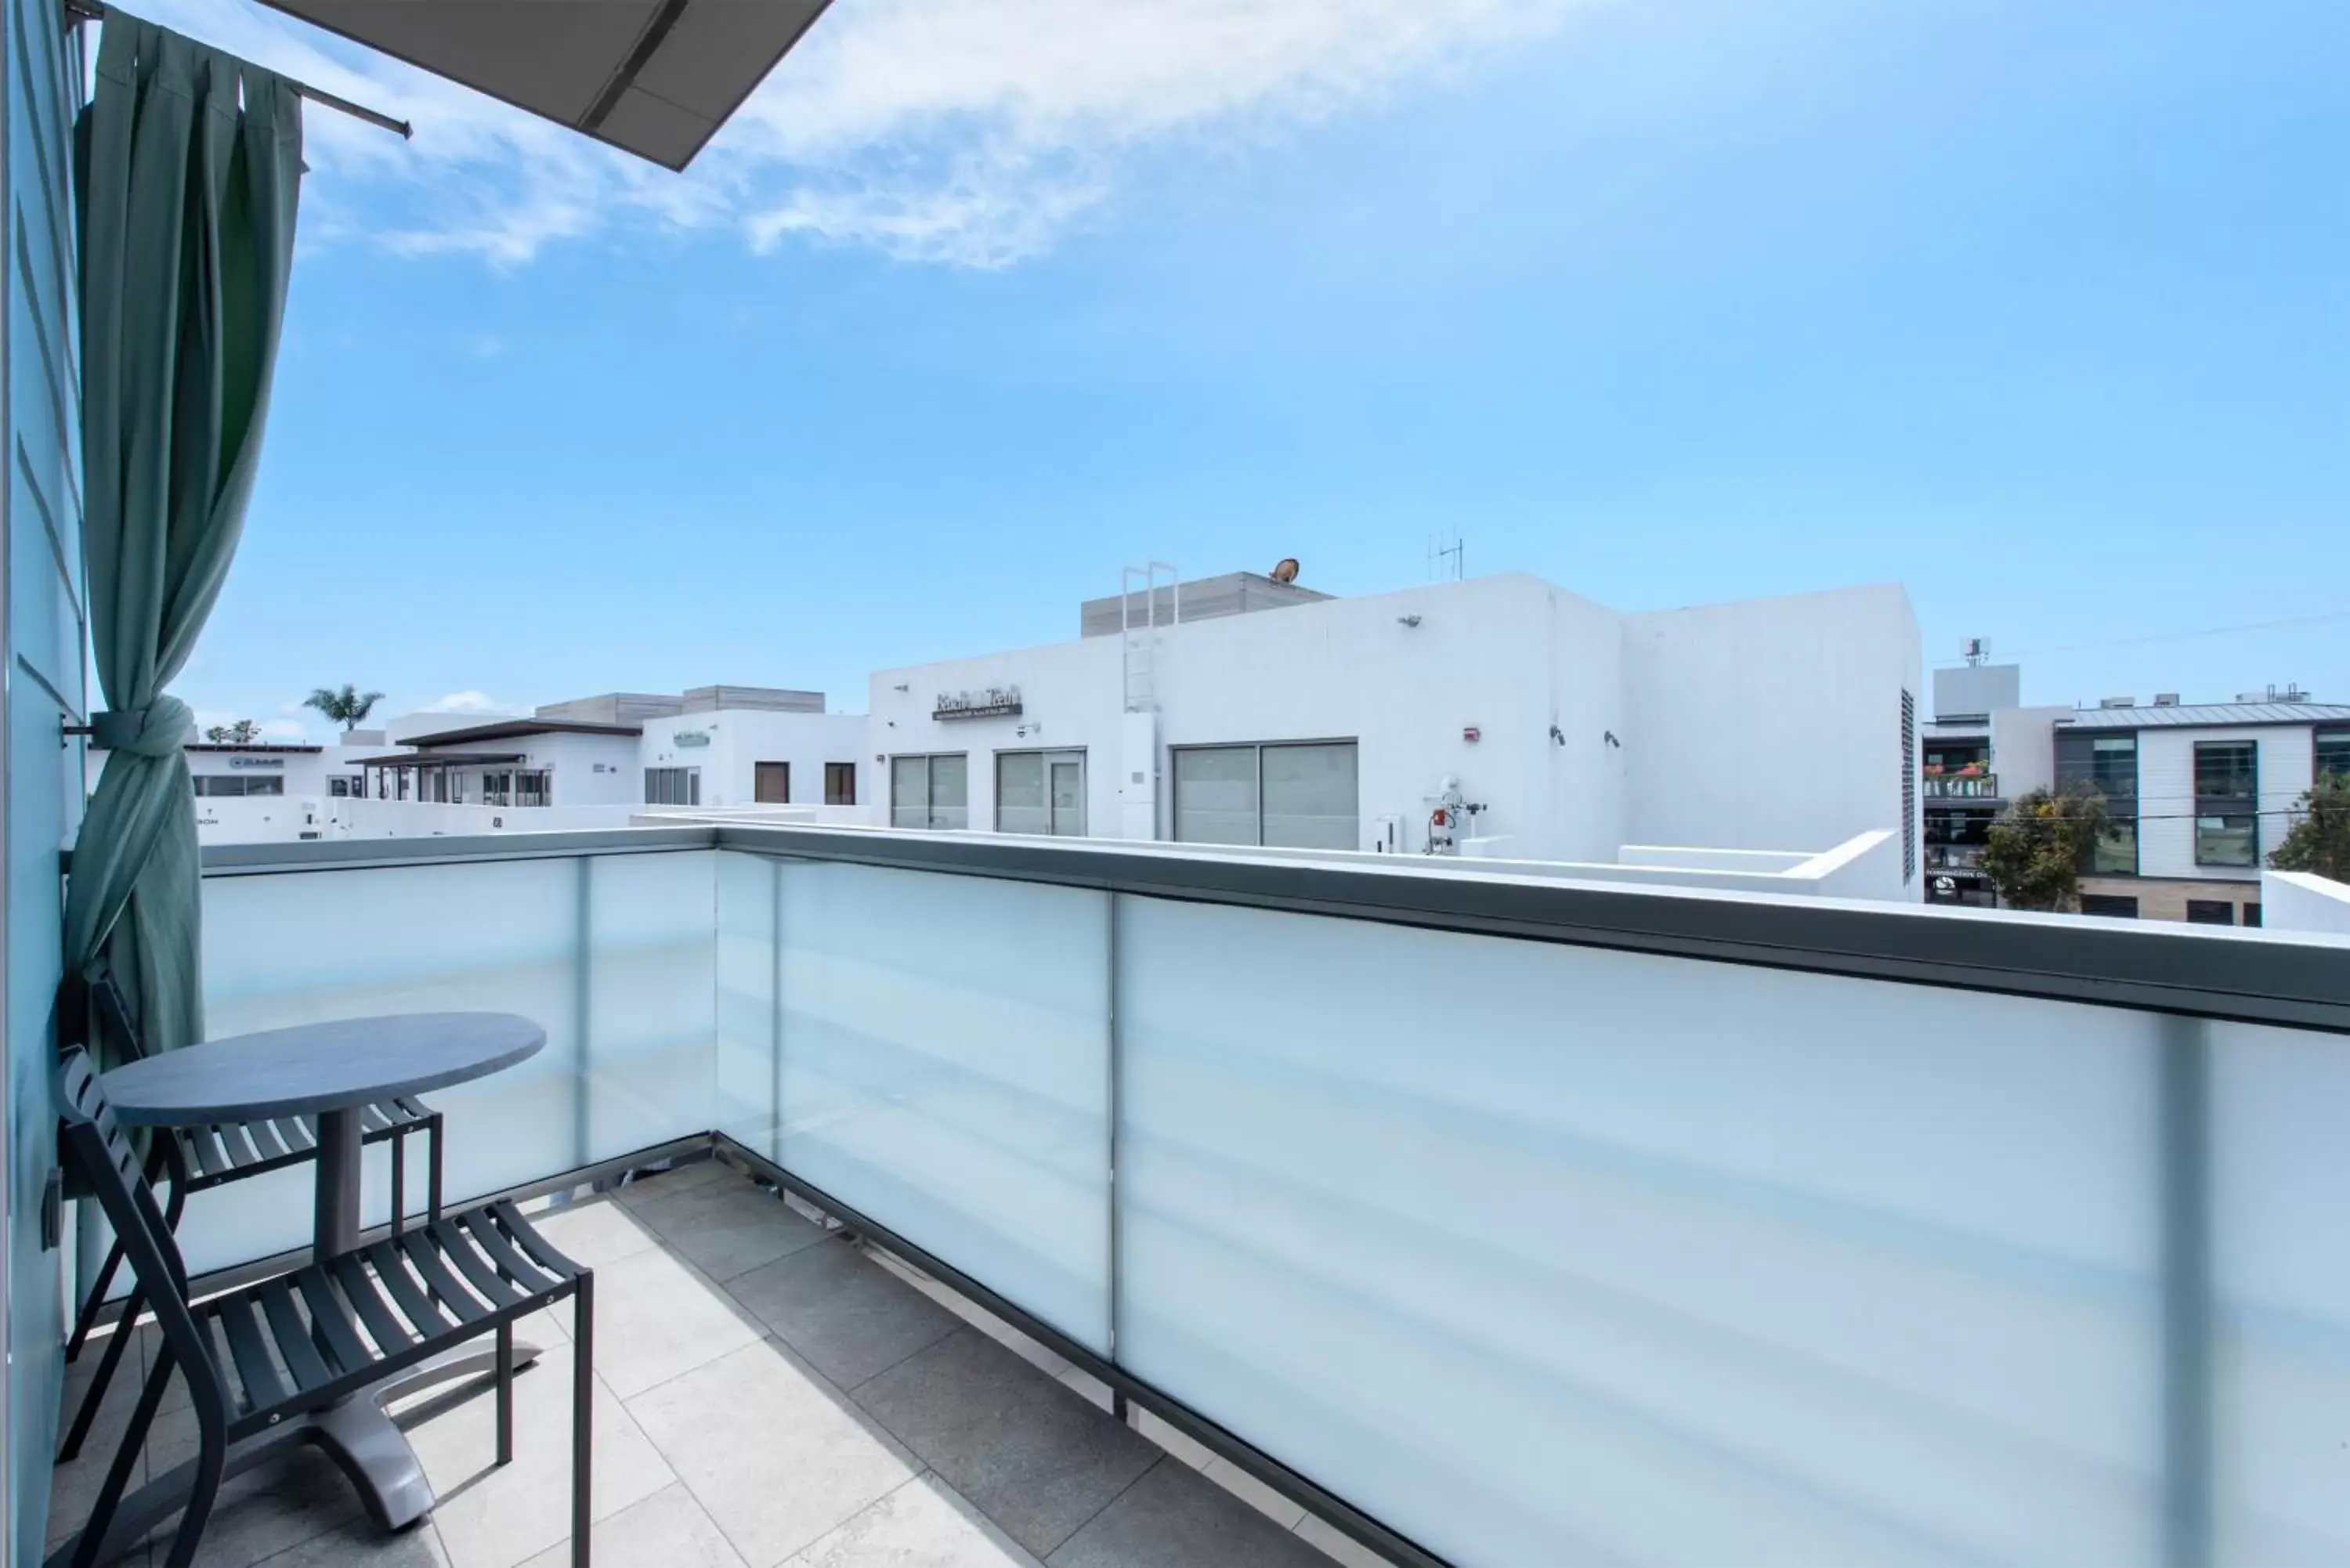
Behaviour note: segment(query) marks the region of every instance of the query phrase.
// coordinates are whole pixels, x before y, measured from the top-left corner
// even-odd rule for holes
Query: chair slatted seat
[[[164,1339],[72,1560],[73,1568],[92,1568],[174,1368],[185,1377],[200,1433],[195,1478],[165,1568],[189,1568],[218,1491],[229,1447],[292,1416],[321,1411],[453,1347],[491,1335],[496,1339],[497,1463],[512,1462],[514,1324],[524,1316],[568,1297],[573,1302],[574,1387],[572,1565],[589,1568],[593,1314],[593,1274],[545,1241],[511,1202],[493,1201],[406,1230],[367,1247],[198,1303],[192,1302],[183,1264],[144,1165],[116,1122],[86,1053],[72,1050],[62,1062],[57,1081],[65,1158],[105,1209]]]
[[[165,1223],[175,1231],[191,1195],[314,1160],[319,1152],[316,1118],[289,1116],[241,1124],[156,1129],[147,1178],[171,1185]],[[394,1229],[403,1229],[407,1221],[406,1144],[411,1136],[427,1139],[427,1223],[442,1216],[442,1116],[414,1096],[394,1096],[360,1109],[361,1144],[390,1144]],[[102,1044],[120,1061],[142,1060],[147,1054],[122,992],[109,974],[90,979],[70,976],[59,992],[58,1012],[63,1048],[92,1050]],[[78,1459],[122,1354],[125,1335],[111,1336],[96,1374],[58,1451],[59,1463]],[[69,1362],[78,1358],[100,1314],[124,1256],[119,1240],[105,1258],[78,1312],[65,1354]],[[123,1308],[126,1321],[139,1310],[135,1295]]]

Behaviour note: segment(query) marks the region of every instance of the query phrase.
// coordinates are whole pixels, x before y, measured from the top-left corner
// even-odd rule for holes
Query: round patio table
[[[317,1128],[314,1210],[314,1254],[319,1263],[359,1248],[360,1240],[361,1110],[369,1105],[486,1076],[526,1059],[545,1046],[545,1031],[526,1017],[494,1012],[433,1012],[338,1020],[217,1039],[126,1064],[104,1075],[102,1085],[118,1120],[126,1125],[200,1127],[315,1116]],[[382,1407],[388,1400],[492,1368],[494,1351],[464,1352],[405,1371],[334,1407],[286,1422],[232,1447],[226,1474],[233,1476],[296,1442],[317,1443],[352,1478],[373,1516],[387,1528],[401,1528],[430,1511],[434,1499],[412,1450]],[[193,1478],[192,1459],[126,1499],[109,1538],[167,1514]],[[516,1362],[526,1363],[536,1348],[517,1345]]]

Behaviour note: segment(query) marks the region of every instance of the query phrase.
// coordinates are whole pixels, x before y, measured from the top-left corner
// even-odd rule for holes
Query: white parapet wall
[[[320,798],[298,795],[249,795],[245,796],[196,796],[193,802],[199,845],[245,843],[290,843],[332,836],[328,820],[328,803]],[[334,806],[347,804],[336,799]]]
[[[629,826],[632,815],[644,810],[640,805],[609,804],[520,807],[487,805],[382,800],[353,797],[331,799],[327,812],[326,836],[337,838],[412,837],[520,832],[585,830]]]
[[[2262,874],[2262,923],[2265,929],[2350,937],[2350,886],[2314,874],[2264,869]]]

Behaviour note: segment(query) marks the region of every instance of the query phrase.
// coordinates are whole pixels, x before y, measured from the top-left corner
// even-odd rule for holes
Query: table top
[[[245,1122],[349,1108],[488,1075],[529,1057],[545,1045],[545,1030],[525,1016],[494,1012],[433,1012],[344,1019],[216,1039],[122,1065],[104,1075],[101,1085],[119,1121],[132,1125],[181,1126]]]

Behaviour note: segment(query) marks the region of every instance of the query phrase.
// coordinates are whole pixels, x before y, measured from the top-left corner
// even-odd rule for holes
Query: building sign
[[[708,731],[680,731],[672,736],[673,746],[683,748],[693,747],[708,747],[712,742],[712,738]]]
[[[938,693],[932,716],[934,720],[958,720],[1020,716],[1023,712],[1022,698],[1017,687],[990,687],[983,690]]]
[[[271,756],[248,756],[237,755],[227,758],[228,766],[232,769],[285,769],[285,758]]]

